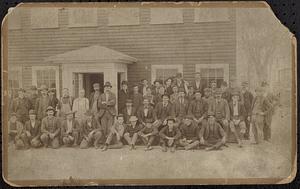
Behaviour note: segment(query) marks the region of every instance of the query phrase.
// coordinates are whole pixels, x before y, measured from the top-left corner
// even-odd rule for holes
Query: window
[[[118,8],[114,9],[109,9],[108,18],[108,25],[111,26],[130,25],[138,25],[139,23],[139,9],[137,8]]]
[[[32,84],[37,86],[38,88],[42,85],[46,85],[49,88],[55,88],[57,92],[58,90],[59,92],[59,71],[58,67],[54,66],[33,66],[32,69]],[[58,92],[57,93],[58,95]]]
[[[217,87],[221,87],[220,86],[223,81],[226,81],[228,84],[229,78],[229,65],[227,64],[197,64],[196,67],[196,72],[200,72],[202,82],[206,83],[207,86],[210,86],[210,82],[214,80],[217,81]]]
[[[18,67],[9,68],[8,75],[8,88],[11,93],[12,96],[15,96],[17,94],[17,90],[22,87],[22,67],[20,66]]]
[[[14,30],[21,29],[21,20],[23,12],[23,9],[19,7],[20,8],[9,8],[8,13],[9,11],[8,22],[8,27],[10,30]]]
[[[195,12],[195,16],[194,21],[197,22],[215,22],[226,21],[230,21],[229,16],[229,12],[227,8],[196,8],[194,12]]]
[[[175,76],[178,73],[183,73],[183,66],[181,65],[152,65],[151,68],[151,78],[152,84],[156,79],[160,79],[164,81],[169,77]]]
[[[40,7],[40,8],[31,9],[31,27],[35,29],[46,28],[57,28],[59,27],[58,22],[58,9],[56,8],[44,8]]]
[[[98,25],[97,13],[97,9],[95,8],[69,8],[68,11],[68,21],[69,27],[94,27]]]
[[[183,23],[183,13],[182,9],[178,8],[151,8],[150,11],[150,24],[166,24],[179,23]]]

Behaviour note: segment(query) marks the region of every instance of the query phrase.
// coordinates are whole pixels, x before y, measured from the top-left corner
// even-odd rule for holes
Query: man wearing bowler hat
[[[18,91],[18,97],[14,99],[12,104],[11,111],[11,112],[15,112],[18,120],[19,121],[23,124],[29,119],[28,116],[29,109],[31,108],[31,104],[28,98],[25,97],[25,90],[21,88]]]
[[[129,98],[128,83],[127,81],[122,81],[121,86],[121,88],[118,93],[118,113],[120,113],[124,110],[126,102],[127,99]]]
[[[41,123],[40,121],[36,119],[37,115],[35,111],[36,110],[30,110],[29,113],[29,119],[25,124],[25,132],[26,136],[25,143],[26,146],[30,146],[36,148],[41,147],[42,145],[40,138],[41,134]]]
[[[100,87],[99,83],[94,83],[93,86],[94,92],[92,92],[89,98],[89,107],[97,120],[98,118],[98,110],[99,112],[98,106],[99,108],[98,102],[100,98],[101,93],[100,91]]]
[[[104,129],[103,131],[105,136],[108,134],[110,129],[113,124],[114,120],[114,116],[116,115],[115,103],[116,105],[116,98],[115,94],[111,92],[111,90],[112,86],[110,82],[105,82],[104,89],[104,93],[100,95],[99,102],[98,101],[99,111],[99,116],[101,120],[101,124]]]
[[[69,147],[72,146],[77,146],[79,145],[79,141],[80,127],[78,121],[74,119],[74,112],[72,111],[70,111],[65,113],[66,116],[66,120],[63,121],[61,127],[61,137],[63,144]]]
[[[41,121],[47,114],[46,115],[46,110],[49,105],[50,101],[49,97],[47,93],[48,91],[48,87],[47,89],[46,85],[41,85],[40,89],[41,93],[41,95],[37,100],[36,109],[37,115],[37,119]]]
[[[60,123],[57,117],[54,116],[55,110],[53,107],[49,106],[46,110],[47,115],[46,117],[42,119],[41,131],[42,135],[41,136],[41,140],[44,146],[45,147],[49,147],[49,146],[55,149],[59,147],[59,143],[60,127]]]

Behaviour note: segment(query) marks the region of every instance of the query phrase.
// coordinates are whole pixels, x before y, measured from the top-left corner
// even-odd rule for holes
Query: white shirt
[[[144,116],[146,117],[148,114],[148,108],[144,108]]]
[[[72,119],[71,121],[67,120],[67,133],[73,132],[72,131],[72,127],[73,129],[72,123]]]
[[[35,121],[32,122],[31,120],[31,127],[34,128],[35,126]]]
[[[238,116],[239,115],[238,110],[238,102],[233,102],[233,114],[234,116]]]
[[[109,93],[105,93],[106,102],[108,102],[109,98]]]

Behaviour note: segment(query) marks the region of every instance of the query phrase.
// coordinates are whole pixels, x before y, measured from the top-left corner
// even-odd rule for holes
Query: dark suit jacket
[[[141,106],[143,102],[143,98],[142,94],[138,93],[139,94],[133,94],[132,93],[131,98],[133,102],[133,107],[135,107],[137,109]]]
[[[31,125],[31,121],[30,120],[25,123],[25,127],[26,131],[28,131],[34,139],[34,137],[39,137],[41,134],[41,122],[38,120],[35,121],[35,125],[34,129]]]
[[[141,106],[137,111],[137,116],[140,122],[145,123],[147,121],[149,121],[154,122],[156,119],[156,115],[153,107],[149,105],[147,116],[145,116],[144,111],[144,106]]]
[[[136,108],[134,107],[132,107],[131,111],[131,115],[129,115],[126,107],[125,107],[122,112],[122,113],[124,116],[124,123],[129,123],[129,119],[131,116],[135,116],[136,114]]]
[[[105,104],[101,103],[106,101],[106,98],[105,93],[101,94],[99,99],[98,102],[99,112],[99,116],[102,117],[105,112],[109,112],[112,116],[116,115],[116,110],[115,106],[116,102],[116,97],[114,93],[110,92],[109,91],[109,95],[107,104]]]
[[[41,130],[42,133],[47,133],[45,132],[54,133],[56,137],[59,133],[61,128],[60,126],[60,123],[57,117],[53,117],[52,119],[54,120],[50,120],[48,119],[50,118],[46,117],[42,119]]]
[[[89,98],[89,106],[91,109],[94,102],[94,98],[95,92],[92,92]],[[99,96],[97,102],[98,104],[98,101],[101,95],[101,93],[99,90]],[[97,106],[98,108],[98,105]]]
[[[244,104],[243,104],[240,102],[238,102],[238,119],[240,120],[244,120],[247,115],[245,111]],[[231,121],[234,117],[233,115],[234,111],[233,113],[234,109],[233,103],[232,100],[229,104],[230,114]]]
[[[173,104],[174,109],[175,113],[175,117],[178,118],[176,117],[182,118],[186,115],[187,115],[189,107],[189,103],[187,99],[184,99],[183,105],[182,102],[181,104],[178,98]]]
[[[245,110],[248,115],[251,113],[251,108],[253,101],[253,96],[251,92],[247,91],[244,92],[246,93],[241,93],[242,95],[242,100],[245,107]]]
[[[259,113],[257,112],[253,112],[254,106],[258,106],[258,110],[264,113],[264,114],[268,114],[269,112],[270,110],[271,112],[272,106],[270,103],[265,97],[262,96],[258,97],[260,96],[256,96],[253,101],[252,103],[251,110],[251,114]],[[256,103],[256,101],[259,101],[259,103]]]
[[[197,81],[193,81],[192,80],[191,85],[194,89],[196,92],[196,90],[200,90],[202,95],[205,93],[203,93],[204,91],[205,86],[206,88],[206,84],[202,82],[201,81],[199,87],[197,87],[196,82]]]
[[[216,122],[212,125],[210,125],[206,122],[201,128],[199,133],[199,137],[201,140],[202,136],[204,140],[208,140],[209,143],[211,139],[213,141],[216,140],[220,140],[225,136],[225,132],[221,125],[217,122]],[[212,127],[214,128],[209,128]]]
[[[126,100],[129,99],[129,94],[128,89],[126,93],[122,88],[120,91],[119,89],[118,98],[118,111],[119,113],[125,108]]]
[[[157,119],[163,121],[169,116],[170,116],[174,117],[175,115],[174,109],[172,103],[171,105],[170,101],[166,107],[163,107],[163,103],[161,102],[159,102],[155,107],[155,111],[156,117]]]
[[[61,129],[61,136],[65,136],[67,133],[66,134],[67,130],[67,120],[65,120],[62,122]],[[72,132],[75,131],[79,132],[80,130],[79,124],[77,120],[73,119],[72,121],[72,125],[73,127]]]
[[[97,130],[101,131],[102,129],[102,127],[101,127],[99,122],[94,118],[92,118],[91,127],[88,126],[87,121],[84,121],[83,126],[82,124],[82,128],[81,130],[82,136],[87,137],[89,133],[93,131],[93,130]]]
[[[202,99],[200,100],[195,100],[191,102],[189,107],[188,114],[191,114],[197,119],[201,118],[203,116],[206,118],[208,110],[208,106],[207,102]]]

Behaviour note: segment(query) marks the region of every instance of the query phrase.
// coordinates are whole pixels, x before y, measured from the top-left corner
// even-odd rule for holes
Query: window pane
[[[178,23],[183,23],[183,13],[182,9],[178,8],[151,8],[150,17],[151,17],[150,24],[161,24]]]

